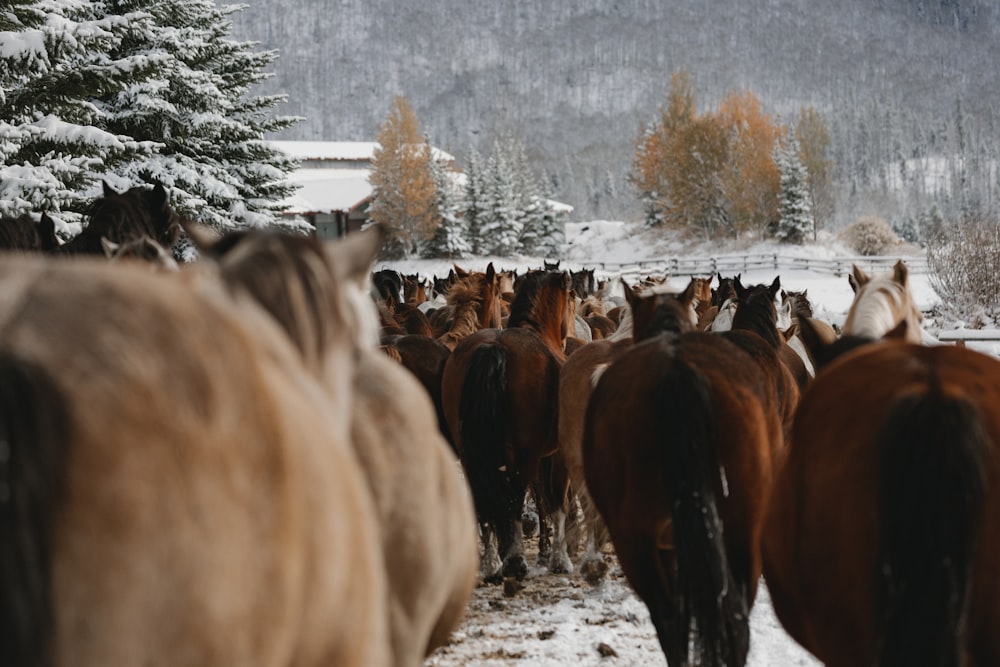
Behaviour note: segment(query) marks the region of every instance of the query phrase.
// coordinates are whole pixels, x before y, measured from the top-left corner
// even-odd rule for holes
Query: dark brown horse
[[[608,569],[601,552],[608,539],[606,529],[586,487],[582,446],[586,411],[593,388],[607,367],[633,345],[633,337],[629,336],[614,340],[598,340],[584,345],[568,357],[560,372],[559,403],[559,446],[569,474],[574,495],[579,501],[583,515],[584,551],[580,564],[580,572],[590,584],[601,582]],[[695,288],[691,286],[680,295],[648,292],[644,294],[637,293],[622,281],[630,314],[639,341],[644,340],[665,331],[684,332],[693,330],[693,307]],[[566,549],[557,544],[556,549]]]
[[[748,326],[723,334],[697,332],[655,335],[622,354],[602,375],[590,398],[584,430],[583,455],[587,486],[606,523],[626,577],[647,606],[669,664],[744,665],[749,645],[748,619],[761,569],[760,540],[773,471],[782,454],[787,406],[794,408],[795,385],[772,345]],[[774,300],[748,299],[737,312],[747,306],[744,317],[766,317],[774,329]],[[747,312],[763,308],[764,316]]]
[[[0,262],[0,440],[4,442],[0,466],[0,665],[105,665],[193,666],[202,665],[388,665],[387,589],[374,502],[349,441],[347,419],[354,406],[347,392],[332,400],[303,365],[300,356],[268,314],[248,300],[234,301],[216,280],[193,273],[155,273],[134,265],[84,258],[69,263],[25,255]],[[353,375],[347,323],[340,324],[330,371]]]
[[[338,279],[350,266],[342,256],[351,251],[357,263],[381,245],[378,226],[352,235],[332,246],[312,237],[256,232],[232,235],[217,242],[218,251],[205,250],[216,257],[223,281],[235,292],[248,294],[272,314],[296,344],[309,369],[322,380],[332,397],[347,391],[356,403],[348,419],[355,452],[367,476],[378,514],[389,586],[388,616],[394,665],[420,666],[427,654],[444,643],[461,618],[475,584],[477,560],[474,516],[469,491],[455,464],[454,454],[442,437],[430,398],[412,375],[377,350],[375,338],[367,334],[377,324],[366,284]],[[343,327],[333,315],[337,308],[347,308],[356,335],[352,341],[356,370],[348,376],[328,362]]]
[[[538,479],[541,460],[557,453],[558,395],[559,370],[564,359],[563,344],[570,324],[567,319],[569,296],[568,275],[560,272],[530,272],[523,277],[514,300],[508,329],[482,329],[464,338],[454,349],[445,366],[442,389],[445,414],[473,494],[484,543],[483,576],[489,582],[508,577],[520,580],[526,576],[521,515],[527,487]],[[496,535],[499,553],[493,552],[491,533]],[[559,496],[551,505],[561,507],[564,500]],[[565,494],[565,487],[551,495]],[[502,561],[498,568],[497,555]]]
[[[765,574],[776,614],[791,635],[827,665],[939,665],[977,667],[1000,664],[1000,570],[995,562],[1000,536],[1000,361],[967,349],[886,342],[854,348],[822,368],[804,396],[795,419],[794,436],[785,463],[777,476],[765,531]]]
[[[56,235],[54,222],[47,214],[42,213],[40,221],[36,222],[30,214],[25,213],[15,218],[0,218],[0,250],[36,252],[55,252],[59,247],[60,243]]]
[[[181,232],[180,219],[169,204],[166,190],[159,182],[151,188],[136,186],[120,194],[104,181],[103,186],[103,196],[95,200],[90,207],[86,216],[88,222],[81,233],[58,248],[60,254],[79,254],[106,255],[103,239],[120,244],[147,236],[166,248],[171,248],[177,240]]]

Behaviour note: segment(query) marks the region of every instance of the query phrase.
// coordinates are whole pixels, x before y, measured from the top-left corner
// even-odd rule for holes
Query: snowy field
[[[505,597],[499,586],[478,587],[464,623],[453,636],[450,644],[438,650],[426,663],[427,667],[489,666],[517,666],[666,665],[644,604],[631,591],[610,553],[611,573],[607,581],[593,589],[575,575],[552,575],[542,568],[534,567],[522,590],[515,597]],[[664,238],[638,225],[618,222],[571,223],[567,228],[567,250],[562,260],[562,268],[590,268],[599,263],[627,263],[676,256],[711,256],[726,253],[792,253],[801,257],[830,258],[855,254],[829,237],[817,244],[791,248],[773,243],[734,245],[725,248],[709,243],[684,243]],[[748,664],[752,667],[810,666],[820,664],[786,634],[775,617],[763,584],[751,615],[751,643]],[[770,282],[779,274],[783,288],[799,291],[807,289],[817,317],[842,324],[853,297],[846,275],[836,276],[815,271],[771,271],[743,272],[744,284]],[[465,269],[482,270],[490,260],[499,269],[541,268],[542,258],[475,258],[457,262]],[[383,265],[411,274],[446,276],[452,262],[418,260]],[[912,273],[910,286],[922,311],[928,311],[940,302],[926,274]],[[680,289],[687,285],[688,277],[675,277],[670,283]],[[919,251],[900,247],[900,257],[904,259]],[[614,277],[614,272],[597,272],[604,277]],[[927,322],[928,327],[939,327],[941,323]]]

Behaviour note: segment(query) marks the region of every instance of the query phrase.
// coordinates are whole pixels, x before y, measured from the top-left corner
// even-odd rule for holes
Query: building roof
[[[380,145],[376,142],[305,141],[270,141],[272,146],[300,160],[334,160],[357,161],[369,161],[373,158],[375,149]],[[448,153],[432,146],[432,151],[435,159],[439,161],[454,162],[456,158]]]
[[[370,169],[356,165],[352,168],[308,166],[312,163],[329,163],[333,161],[370,162],[378,142],[294,141],[272,141],[273,146],[300,160],[302,166],[288,175],[288,182],[300,186],[294,194],[282,202],[288,215],[325,214],[336,212],[349,212],[356,209],[371,198],[373,189],[368,179]],[[549,200],[550,204],[558,212],[568,214],[574,210],[572,206]],[[454,157],[432,146],[436,159],[444,161],[454,161]],[[460,183],[466,177],[462,172],[455,172],[454,176]]]
[[[368,180],[369,171],[365,169],[301,168],[289,175],[289,181],[301,187],[284,202],[288,213],[296,214],[329,213],[336,211],[349,212],[371,198],[373,188]]]

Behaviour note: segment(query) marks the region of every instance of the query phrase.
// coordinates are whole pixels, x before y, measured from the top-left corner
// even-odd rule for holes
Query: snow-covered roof
[[[280,150],[302,161],[321,160],[369,161],[373,158],[375,149],[380,145],[376,142],[306,141],[272,141],[271,144]],[[439,161],[452,162],[456,159],[448,153],[432,146],[434,158]]]
[[[336,211],[348,212],[361,204],[372,195],[372,187],[368,180],[369,171],[365,169],[301,168],[289,174],[289,182],[302,186],[286,201],[286,210],[291,214],[330,213]]]

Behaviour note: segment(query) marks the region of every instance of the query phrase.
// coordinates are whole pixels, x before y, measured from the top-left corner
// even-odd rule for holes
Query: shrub
[[[954,315],[967,319],[977,319],[985,313],[993,317],[1000,312],[1000,285],[997,278],[1000,274],[1000,228],[996,221],[987,221],[980,218],[970,218],[949,226],[937,240],[928,244],[928,261],[931,271],[931,284],[944,303],[954,311]]]
[[[844,230],[843,235],[845,242],[859,254],[865,256],[881,255],[888,251],[891,247],[900,241],[886,220],[876,216],[866,216],[859,219]]]

